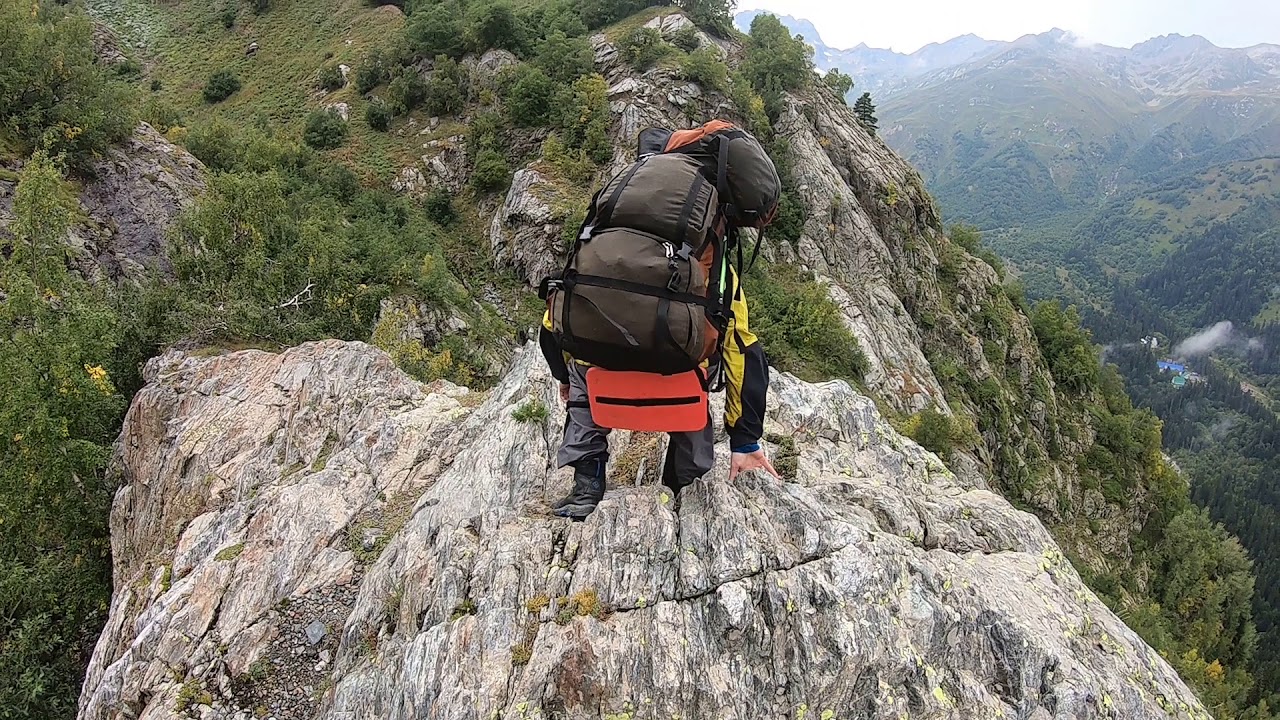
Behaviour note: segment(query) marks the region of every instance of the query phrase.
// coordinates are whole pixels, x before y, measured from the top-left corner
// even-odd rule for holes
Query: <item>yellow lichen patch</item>
[[[939,686],[934,689],[932,694],[939,703],[945,707],[952,707],[954,703],[942,687]]]

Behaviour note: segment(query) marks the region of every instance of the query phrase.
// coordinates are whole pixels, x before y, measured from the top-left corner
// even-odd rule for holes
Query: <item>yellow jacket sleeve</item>
[[[726,377],[725,423],[732,448],[736,449],[758,443],[762,435],[769,378],[768,360],[759,339],[751,332],[745,293],[738,281],[736,273],[730,268],[731,280],[735,286],[732,307],[733,317],[729,325],[724,345],[724,358]]]

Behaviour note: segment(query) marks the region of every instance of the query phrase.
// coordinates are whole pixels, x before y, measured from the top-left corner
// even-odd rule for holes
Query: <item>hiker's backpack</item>
[[[613,177],[593,198],[562,275],[543,282],[554,334],[563,350],[573,357],[606,370],[674,375],[691,371],[720,352],[731,314],[732,290],[726,276],[730,252],[736,249],[739,278],[744,268],[736,230],[741,227],[764,228],[775,216],[781,188],[776,169],[758,141],[747,132],[725,121],[715,121],[694,129],[675,132],[650,127],[640,134],[638,160]]]

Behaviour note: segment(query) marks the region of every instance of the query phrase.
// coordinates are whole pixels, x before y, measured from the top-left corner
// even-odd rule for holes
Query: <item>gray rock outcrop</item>
[[[867,399],[840,382],[812,385],[775,373],[768,419],[771,452],[785,465],[786,482],[748,474],[729,484],[723,444],[715,471],[674,499],[648,479],[663,447],[655,436],[615,434],[610,492],[594,516],[577,525],[547,516],[546,502],[565,490],[567,476],[551,467],[562,412],[554,384],[535,348],[521,350],[498,387],[480,396],[443,382],[421,387],[370,346],[327,340],[274,354],[251,350],[208,358],[173,352],[150,362],[119,439],[113,470],[122,478],[111,520],[116,585],[109,619],[88,673],[79,715],[82,720],[114,718],[342,718],[868,718],[873,720],[991,718],[1208,718],[1172,669],[1087,590],[1040,523],[994,494],[959,481],[936,457],[895,433]],[[531,403],[551,410],[521,423],[514,411]]]
[[[580,189],[567,191],[548,179],[537,167],[531,166],[516,172],[504,202],[495,215],[489,231],[491,253],[495,263],[513,268],[531,284],[536,285],[543,278],[563,270],[565,245],[562,239],[562,228],[570,213],[567,204],[575,194],[581,194]]]
[[[168,268],[165,252],[166,235],[179,214],[191,205],[205,186],[205,169],[202,163],[184,149],[173,144],[148,124],[142,122],[127,140],[108,149],[104,158],[94,164],[92,177],[85,182],[79,195],[79,219],[69,230],[68,243],[73,249],[77,266],[83,275],[90,278],[109,277],[113,279],[140,275],[150,269],[166,272]],[[5,234],[12,219],[13,194],[17,183],[0,181],[0,235]]]
[[[95,165],[93,180],[86,185],[80,196],[81,206],[106,233],[91,244],[99,262],[112,277],[133,274],[151,266],[167,270],[164,249],[168,230],[181,211],[191,206],[195,198],[205,187],[205,169],[202,163],[188,152],[169,141],[147,123],[141,123],[129,139],[108,151],[106,157]]]

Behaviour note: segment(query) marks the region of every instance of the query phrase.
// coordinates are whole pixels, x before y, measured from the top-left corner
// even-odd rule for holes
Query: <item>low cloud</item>
[[[1254,352],[1261,350],[1264,346],[1260,338],[1251,338],[1237,331],[1231,321],[1221,321],[1184,340],[1174,348],[1174,355],[1181,357],[1192,357],[1205,355],[1224,347],[1229,347]]]

